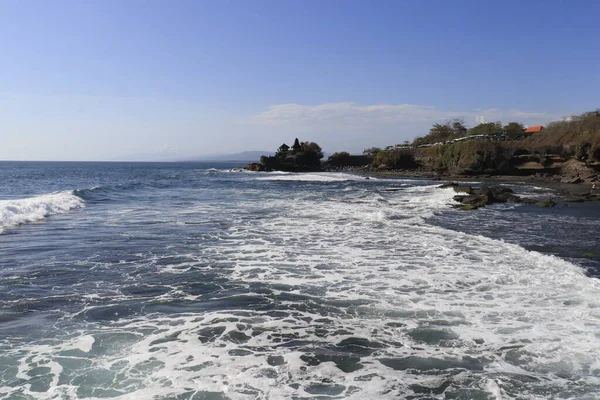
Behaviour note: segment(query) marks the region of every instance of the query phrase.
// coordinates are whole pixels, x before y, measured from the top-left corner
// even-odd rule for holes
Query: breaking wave
[[[371,180],[380,181],[380,179],[371,177],[367,177],[360,175],[347,173],[329,172],[304,173],[269,172],[267,176],[256,178],[262,180],[285,181],[295,181],[318,182],[332,182],[355,181]]]
[[[45,194],[29,198],[9,200],[0,200],[0,233],[8,228],[45,219],[46,217],[57,214],[62,214],[74,209],[83,207],[85,203],[81,198],[75,195],[73,191],[62,191],[60,192]]]

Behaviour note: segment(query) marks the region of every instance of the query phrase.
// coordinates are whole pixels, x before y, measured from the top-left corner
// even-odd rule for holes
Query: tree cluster
[[[538,134],[533,134],[527,141],[527,145],[535,151],[556,152],[569,156],[573,156],[579,159],[594,162],[600,161],[600,109],[593,111],[571,116],[560,121],[555,121],[548,124],[543,131]]]
[[[443,123],[437,123],[433,125],[429,132],[429,134],[423,137],[418,137],[413,141],[413,145],[418,146],[424,144],[441,142],[461,137],[466,135],[468,131],[465,125],[464,120],[460,118],[448,120]]]
[[[267,170],[299,171],[316,170],[321,170],[321,160],[324,156],[321,148],[316,142],[301,142],[296,138],[293,145],[287,150],[283,149],[276,152],[274,156],[262,156],[259,163]]]
[[[500,121],[495,122],[481,123],[469,129],[466,127],[463,119],[458,118],[449,120],[443,123],[438,123],[434,124],[427,135],[423,137],[417,137],[413,142],[413,146],[418,146],[426,144],[440,143],[467,136],[482,135],[504,135],[508,138],[517,139],[522,138],[525,128],[523,125],[517,122],[511,122],[503,126]]]

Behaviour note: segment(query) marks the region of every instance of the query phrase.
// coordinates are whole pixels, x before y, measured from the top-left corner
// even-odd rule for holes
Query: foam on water
[[[73,209],[84,207],[84,201],[73,193],[73,191],[63,191],[61,192],[51,193],[29,198],[10,200],[0,200],[0,234],[4,229],[26,223],[38,221],[52,215],[65,213]]]
[[[578,267],[561,259],[526,250],[513,244],[430,225],[427,218],[450,207],[454,190],[420,186],[393,192],[356,190],[319,195],[299,191],[287,197],[266,193],[267,201],[257,202],[252,199],[238,205],[245,212],[231,215],[231,225],[198,249],[198,254],[182,254],[179,262],[160,263],[160,258],[147,259],[144,263],[157,265],[157,272],[166,278],[178,273],[209,271],[228,285],[210,294],[186,294],[186,301],[207,305],[203,311],[176,314],[152,313],[88,324],[83,331],[67,332],[60,338],[19,349],[1,348],[14,363],[22,386],[0,386],[0,395],[40,399],[85,398],[151,399],[200,398],[204,399],[365,398],[465,398],[496,399],[593,398],[600,395],[600,356],[598,352],[600,325],[600,281],[586,278]],[[261,218],[247,219],[248,210],[261,211],[265,213],[272,209],[285,210]],[[181,300],[183,294],[175,289],[160,297]],[[78,318],[97,307],[92,305],[69,318]]]
[[[283,181],[294,181],[317,182],[332,182],[355,181],[365,181],[372,180],[376,181],[380,179],[371,177],[368,179],[364,176],[353,174],[332,172],[332,173],[325,172],[313,173],[276,173],[270,172],[256,179],[262,180]]]

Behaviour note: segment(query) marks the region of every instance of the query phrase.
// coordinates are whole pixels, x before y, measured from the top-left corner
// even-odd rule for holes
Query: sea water
[[[439,182],[410,179],[388,179],[341,173],[240,173],[236,164],[164,163],[31,163],[0,162],[0,399],[548,399],[553,398],[596,399],[600,397],[600,280],[596,279],[600,249],[598,207],[587,203],[544,209],[529,205],[495,205],[469,213],[454,208],[453,189],[438,189]],[[516,187],[522,196],[553,196],[526,184]]]

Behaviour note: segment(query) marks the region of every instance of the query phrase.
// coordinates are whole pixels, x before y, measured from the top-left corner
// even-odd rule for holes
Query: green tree
[[[456,137],[461,137],[467,134],[468,129],[466,127],[463,119],[461,118],[456,118],[452,120],[452,124],[453,136]]]
[[[307,164],[318,164],[324,156],[321,147],[317,143],[313,142],[302,142],[300,145],[300,153],[302,157],[303,162]]]
[[[500,134],[503,130],[501,122],[490,122],[486,123],[482,123],[468,130],[468,135],[487,135]]]
[[[521,123],[515,122],[510,122],[502,128],[505,134],[511,137],[517,137],[521,136],[524,132],[525,128]]]
[[[302,142],[300,145],[300,151],[305,152],[311,152],[317,154],[319,159],[323,158],[323,154],[322,149],[317,143],[313,142]]]
[[[428,142],[426,138],[427,137],[423,137],[419,136],[420,137],[415,138],[412,144],[412,145],[416,147],[420,145],[427,144]]]
[[[464,136],[467,132],[467,129],[462,118],[449,119],[443,123],[436,123],[430,129],[429,134],[424,137],[417,137],[412,144],[416,146],[424,144],[441,142]]]
[[[329,156],[327,162],[331,164],[332,165],[343,165],[347,164],[350,157],[351,157],[350,153],[343,151],[341,152],[336,152]]]
[[[382,149],[377,147],[374,147],[370,148],[364,149],[363,154],[364,155],[368,157],[375,157],[378,153],[382,151]]]
[[[446,140],[452,137],[454,132],[452,126],[451,122],[447,122],[442,124],[437,123],[433,125],[429,132],[429,133],[426,137],[429,143],[433,143]]]
[[[328,159],[337,158],[345,158],[350,156],[350,153],[346,152],[347,151],[344,151],[340,152],[336,152],[331,155]]]

